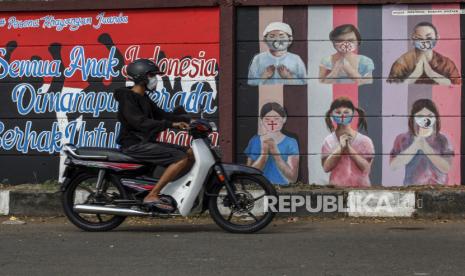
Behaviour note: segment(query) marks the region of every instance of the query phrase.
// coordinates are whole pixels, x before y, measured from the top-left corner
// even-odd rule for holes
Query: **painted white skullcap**
[[[282,22],[272,22],[266,27],[263,33],[263,36],[266,36],[269,32],[277,30],[282,31],[286,33],[291,36],[292,36],[292,31],[291,27],[287,24]]]

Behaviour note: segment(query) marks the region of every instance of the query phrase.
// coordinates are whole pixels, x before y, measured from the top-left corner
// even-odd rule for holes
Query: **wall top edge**
[[[386,0],[192,0],[188,1],[182,0],[135,0],[129,1],[101,0],[97,1],[93,0],[34,0],[0,1],[0,11],[15,11],[19,12],[36,11],[84,10],[117,9],[135,9],[158,8],[178,8],[201,7],[221,7],[244,6],[278,6],[301,5],[348,5],[359,4],[363,5],[376,4],[420,4],[443,3],[460,3],[463,1],[457,0],[402,0],[398,1]]]

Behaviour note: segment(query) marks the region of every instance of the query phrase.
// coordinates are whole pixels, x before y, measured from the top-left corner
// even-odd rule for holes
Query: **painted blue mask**
[[[354,115],[344,116],[336,115],[332,115],[332,120],[338,125],[348,125],[352,122],[353,116]]]
[[[431,40],[415,40],[414,43],[415,48],[421,51],[427,51],[432,49],[436,46],[437,40],[435,39]]]

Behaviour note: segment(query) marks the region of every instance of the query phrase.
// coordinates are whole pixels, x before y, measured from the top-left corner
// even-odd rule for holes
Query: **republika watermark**
[[[421,208],[421,202],[417,202],[408,195],[386,192],[367,192],[363,193],[355,193],[345,199],[343,195],[291,195],[269,196],[264,197],[263,207],[265,211],[288,213],[302,212],[317,213],[359,213],[363,214],[378,213],[398,213],[399,211],[415,209],[415,205]]]

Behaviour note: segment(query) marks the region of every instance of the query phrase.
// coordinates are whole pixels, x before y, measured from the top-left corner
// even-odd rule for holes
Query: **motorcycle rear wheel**
[[[238,198],[240,206],[235,206],[230,201],[227,195],[227,191],[224,184],[216,184],[212,190],[208,203],[209,211],[210,215],[217,225],[229,232],[236,233],[251,233],[259,231],[268,225],[274,217],[275,213],[270,211],[264,210],[264,202],[266,196],[277,196],[276,190],[268,180],[264,176],[258,175],[233,175],[230,182],[236,187],[236,197]]]
[[[107,203],[111,203],[111,199],[127,199],[127,194],[117,178],[113,176],[107,176],[104,181],[106,187],[103,192],[103,194],[97,200],[96,195],[96,175],[82,174],[74,178],[62,194],[62,205],[66,216],[73,224],[83,230],[92,232],[101,231],[108,231],[113,229],[123,223],[127,216],[105,215],[100,215],[82,214],[75,212],[73,208],[75,204],[96,204],[100,205]]]

